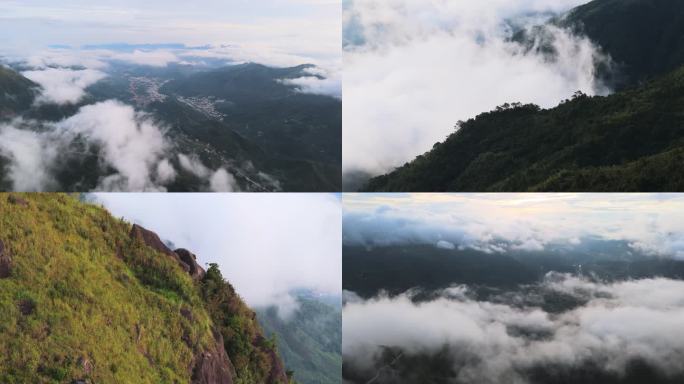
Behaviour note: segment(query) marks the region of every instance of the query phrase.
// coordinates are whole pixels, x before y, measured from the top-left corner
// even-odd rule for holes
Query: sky
[[[344,94],[343,169],[348,174],[360,171],[374,175],[385,173],[426,152],[453,132],[458,121],[467,120],[505,103],[517,102],[533,103],[549,109],[579,90],[589,95],[606,94],[610,91],[595,77],[597,62],[610,62],[588,38],[548,25],[544,30],[557,54],[554,58],[532,51],[527,51],[519,44],[510,40],[514,25],[524,30],[544,24],[553,16],[559,16],[588,0],[345,0],[343,4]]]
[[[505,252],[511,250],[539,251],[557,244],[578,244],[582,239],[595,238],[626,241],[633,249],[649,255],[684,259],[684,221],[680,218],[684,208],[684,196],[672,194],[376,194],[344,194],[343,241],[347,245],[381,246],[385,245],[430,244],[444,248],[463,247],[490,252]],[[509,244],[502,245],[501,239]]]
[[[205,194],[201,193],[179,194],[105,194],[92,195],[116,217],[121,217],[155,232],[164,240],[172,241],[175,247],[187,249],[196,254],[200,265],[204,266],[208,263],[218,263],[223,275],[251,307],[278,306],[283,313],[290,313],[297,307],[290,291],[298,289],[310,289],[323,294],[340,294],[342,274],[341,247],[341,201],[337,194]]]
[[[146,44],[178,43],[190,46],[220,45],[238,45],[246,56],[253,55],[254,60],[278,62],[296,58],[308,61],[327,62],[339,59],[341,35],[341,0],[261,0],[257,2],[246,0],[208,0],[193,2],[175,0],[159,1],[104,0],[96,3],[84,0],[50,1],[2,1],[0,3],[0,21],[3,27],[0,33],[0,44],[5,52],[10,52],[22,56],[28,56],[52,46],[68,46],[74,48],[83,46],[115,43]]]

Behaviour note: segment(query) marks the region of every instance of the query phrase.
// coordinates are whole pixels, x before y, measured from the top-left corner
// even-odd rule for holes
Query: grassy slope
[[[638,88],[605,97],[577,97],[550,110],[541,110],[535,106],[521,106],[484,113],[466,122],[444,142],[436,144],[431,151],[388,174],[371,180],[366,189],[370,191],[521,191],[540,190],[563,191],[684,191],[682,153],[684,143],[684,67],[669,74]]]
[[[128,382],[145,383],[188,383],[194,352],[203,349],[212,341],[211,330],[216,324],[224,335],[226,347],[238,373],[237,383],[251,382],[245,376],[258,377],[264,382],[270,368],[268,360],[257,367],[250,361],[268,352],[267,346],[244,345],[240,348],[230,348],[240,336],[260,335],[261,331],[252,313],[234,292],[218,297],[208,292],[208,280],[196,283],[172,260],[129,237],[130,224],[114,218],[102,208],[80,202],[72,196],[57,194],[16,194],[28,202],[27,206],[9,203],[7,194],[0,194],[0,238],[14,259],[11,278],[0,279],[0,383],[67,383],[74,379],[89,378],[98,383]],[[228,319],[232,328],[211,320],[219,317]],[[31,314],[21,314],[21,306],[35,307]],[[181,309],[190,310],[192,321],[181,314]],[[231,308],[211,304],[216,303],[231,301]]]
[[[326,384],[341,383],[342,358],[340,349],[342,336],[341,331],[341,315],[340,310],[311,298],[299,297],[300,305],[298,311],[285,321],[279,316],[275,308],[258,310],[258,318],[264,329],[270,335],[276,334],[278,348],[288,366],[295,370],[295,379],[304,384]]]

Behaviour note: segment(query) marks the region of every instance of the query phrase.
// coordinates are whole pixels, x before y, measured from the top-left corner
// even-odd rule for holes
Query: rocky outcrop
[[[231,384],[234,382],[235,370],[224,348],[224,341],[220,332],[213,331],[214,341],[210,347],[198,354],[195,358],[195,364],[192,370],[192,384]]]
[[[174,251],[182,261],[190,267],[189,273],[193,279],[198,280],[202,279],[206,272],[202,267],[197,264],[196,259],[196,255],[189,251],[181,248]]]
[[[130,235],[131,238],[139,240],[149,247],[159,252],[166,254],[175,260],[186,272],[190,273],[190,266],[181,260],[179,256],[165,245],[156,233],[146,229],[144,227],[134,224],[131,230]]]
[[[7,278],[11,276],[12,270],[12,260],[8,250],[6,250],[4,243],[0,239],[0,278]]]
[[[267,382],[271,384],[287,384],[289,381],[287,377],[286,369],[282,360],[274,349],[270,349],[267,351],[271,365],[271,370],[270,370]],[[267,341],[262,335],[258,335],[254,342],[255,345],[263,345]]]
[[[11,193],[8,197],[8,201],[10,204],[23,206],[26,207],[29,205],[28,201],[22,198],[12,194]]]

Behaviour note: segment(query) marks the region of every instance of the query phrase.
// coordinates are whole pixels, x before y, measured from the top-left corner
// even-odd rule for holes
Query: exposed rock
[[[180,313],[183,317],[192,322],[194,318],[194,317],[191,310],[187,308],[184,307],[180,309]]]
[[[235,374],[235,370],[224,348],[224,341],[222,336],[219,332],[213,331],[214,343],[206,350],[199,353],[195,358],[195,364],[192,370],[192,375],[191,384],[232,384]]]
[[[93,365],[89,358],[85,357],[79,357],[77,361],[77,362],[81,367],[86,375],[91,375],[93,371]]]
[[[8,250],[7,251],[4,244],[0,239],[0,278],[7,278],[11,276],[12,270],[12,260]]]
[[[202,267],[197,264],[196,259],[196,255],[185,249],[176,249],[175,252],[180,258],[183,262],[187,264],[190,268],[189,272],[192,278],[196,280],[199,280],[203,278],[206,272]]]
[[[130,233],[130,237],[136,239],[140,240],[145,244],[150,247],[169,256],[175,260],[186,272],[190,273],[190,266],[181,260],[179,256],[165,245],[161,240],[157,234],[144,228],[144,227],[134,224]]]
[[[28,299],[23,299],[19,301],[18,306],[21,314],[25,316],[28,316],[34,313],[35,309],[35,304],[32,300]]]
[[[30,205],[29,204],[28,201],[24,199],[13,194],[8,195],[8,202],[11,204],[18,205],[26,207]]]
[[[275,350],[268,350],[269,359],[271,362],[271,369],[267,382],[274,384],[287,384],[289,380],[288,381],[286,369],[281,359]],[[266,340],[263,336],[259,335],[253,342],[257,345],[265,345]]]
[[[287,373],[283,362],[274,350],[272,350],[268,353],[272,362],[271,366],[271,370],[269,374],[269,383],[278,383],[287,384],[288,380]]]

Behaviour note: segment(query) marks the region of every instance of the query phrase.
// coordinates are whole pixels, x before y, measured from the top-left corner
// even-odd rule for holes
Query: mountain
[[[176,172],[176,178],[161,187],[171,192],[199,192],[208,190],[207,178],[182,165],[178,153],[201,162],[209,170],[226,169],[235,179],[236,189],[247,192],[328,192],[341,190],[341,99],[330,96],[306,93],[287,81],[304,77],[323,79],[314,66],[304,65],[288,68],[275,68],[252,63],[216,66],[197,66],[174,64],[162,68],[112,62],[107,68],[107,77],[88,87],[83,99],[74,104],[32,103],[38,86],[14,71],[0,68],[0,120],[23,116],[19,129],[37,132],[52,132],[56,123],[75,116],[82,107],[114,99],[148,116],[163,132],[168,145],[165,153]],[[102,189],[102,181],[114,171],[102,160],[102,147],[85,139],[77,142],[59,143],[69,147],[59,151],[59,155],[48,171],[55,186],[46,189],[64,192],[78,192]],[[0,158],[0,189],[9,190],[12,186],[7,165],[11,161],[4,152]]]
[[[247,190],[272,190],[273,186],[258,182],[263,171],[276,179],[283,191],[338,191],[341,187],[341,101],[334,97],[304,93],[284,81],[306,76],[319,77],[310,73],[315,67],[310,64],[287,68],[275,68],[253,63],[247,63],[211,68],[199,68],[175,65],[167,68],[156,68],[128,65],[114,65],[107,78],[88,89],[96,101],[114,98],[151,112],[162,122],[171,127],[170,133],[179,151],[191,151],[213,168],[228,164]],[[186,188],[183,184],[169,188],[180,191]]]
[[[533,105],[505,104],[492,111],[456,125],[457,130],[443,142],[435,144],[432,150],[387,174],[372,179],[360,190],[373,191],[668,191],[684,191],[684,181],[681,177],[684,154],[681,109],[682,105],[684,65],[684,3],[677,0],[593,0],[550,22],[587,36],[612,58],[612,66],[599,65],[599,75],[618,92],[608,97],[587,97],[579,92],[555,108],[543,110]],[[512,39],[522,44],[532,41],[526,34],[544,32],[541,28],[518,31]],[[529,47],[544,50],[545,44]]]
[[[610,55],[616,66],[617,74],[612,77],[616,80],[612,85],[619,89],[638,84],[648,79],[673,71],[684,63],[684,3],[678,0],[595,0],[574,9],[559,22],[560,26],[572,28],[576,33],[586,35],[606,53]]]
[[[506,104],[460,124],[458,129],[443,142],[435,144],[432,150],[388,174],[371,179],[364,189],[368,191],[663,191],[684,191],[682,168],[684,157],[684,116],[680,113],[684,105],[684,66],[673,72],[636,88],[604,97],[590,97],[579,93],[552,109],[543,110],[534,105]]]
[[[36,89],[37,85],[20,74],[10,69],[0,65],[0,119],[11,118],[30,108],[36,94]]]
[[[449,287],[455,284],[472,284],[502,287],[511,287],[536,281],[539,276],[535,270],[507,255],[493,254],[472,250],[450,250],[437,248],[431,245],[413,245],[409,246],[393,246],[373,248],[354,246],[343,246],[343,289],[354,292],[365,298],[372,297],[383,291],[393,295],[400,294],[412,288],[420,288],[428,290],[437,290]]]
[[[206,272],[196,263],[194,254],[184,249],[171,250],[154,232],[115,218],[102,208],[82,202],[75,196],[59,194],[1,194],[0,199],[0,358],[0,383],[191,383],[195,384],[286,383],[290,381],[272,339],[266,337],[257,322],[255,313],[242,301],[233,287],[223,279],[217,266],[212,264]]]
[[[298,307],[293,314],[285,316],[286,314],[281,315],[276,307],[257,309],[257,318],[268,335],[276,335],[276,343],[283,358],[288,367],[294,370],[294,378],[299,382],[305,384],[326,384],[341,383],[342,358],[341,353],[342,337],[341,308],[332,306],[312,295],[299,294],[297,298]]]

